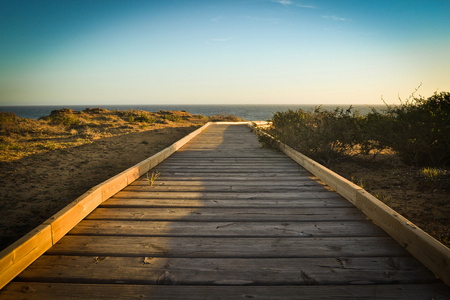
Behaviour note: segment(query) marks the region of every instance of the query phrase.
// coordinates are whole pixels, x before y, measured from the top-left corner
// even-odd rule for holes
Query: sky
[[[437,91],[450,91],[450,1],[446,0],[218,0],[132,0],[56,0],[0,0],[0,105],[129,104],[332,104],[383,104],[382,99],[388,103],[398,103],[398,98],[405,99],[420,85],[417,95],[428,97]]]

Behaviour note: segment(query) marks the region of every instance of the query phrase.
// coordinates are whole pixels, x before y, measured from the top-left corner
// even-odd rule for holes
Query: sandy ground
[[[395,210],[445,245],[450,248],[450,174],[448,173],[441,175],[431,179],[424,176],[422,172],[423,168],[410,166],[403,164],[395,154],[380,155],[374,159],[371,157],[359,157],[343,161],[339,161],[332,163],[329,167],[335,172],[359,185],[383,202]]]

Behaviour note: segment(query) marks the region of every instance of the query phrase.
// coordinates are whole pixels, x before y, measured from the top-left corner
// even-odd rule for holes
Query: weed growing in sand
[[[366,185],[364,181],[361,179],[359,180],[357,185],[363,189],[366,189]]]
[[[44,148],[45,148],[49,150],[53,150],[57,148],[57,144],[53,142],[48,141],[44,146]]]
[[[11,143],[6,147],[10,150],[21,150],[23,147],[20,145],[15,143]]]
[[[13,113],[9,112],[0,112],[0,123],[14,123],[18,121],[17,115]]]
[[[353,176],[352,175],[351,180],[352,182],[360,187],[360,188],[365,189],[366,189],[366,185],[364,181],[361,178],[359,181]]]
[[[147,172],[147,180],[150,186],[153,186],[154,182],[159,176],[161,173],[155,170],[155,171],[152,172],[151,176],[149,176],[149,172]]]
[[[434,180],[438,178],[440,176],[446,175],[447,171],[436,168],[423,168],[421,172],[423,176],[424,176],[426,180]]]
[[[389,195],[387,195],[383,193],[375,193],[374,196],[381,201],[387,205],[390,205],[392,201],[392,197]]]

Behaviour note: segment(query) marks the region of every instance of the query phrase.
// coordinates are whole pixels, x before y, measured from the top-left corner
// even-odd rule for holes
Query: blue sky
[[[389,0],[366,1],[346,0],[271,0],[183,1],[179,0],[141,1],[100,0],[56,1],[0,0],[0,105],[133,104],[382,104],[381,95],[389,103],[396,103],[398,95],[404,99],[422,83],[419,93],[427,97],[437,90],[450,92],[450,1]]]

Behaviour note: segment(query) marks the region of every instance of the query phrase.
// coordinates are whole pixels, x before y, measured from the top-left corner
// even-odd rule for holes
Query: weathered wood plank
[[[174,186],[172,187],[197,186],[203,187],[224,186],[261,187],[261,181],[255,180],[218,180],[177,180],[161,179],[159,176],[155,182],[154,180],[153,186]],[[286,186],[291,187],[316,186],[324,187],[324,184],[307,177],[300,177],[297,179],[279,180],[275,179],[269,180],[263,184],[264,186],[274,188]],[[149,183],[146,177],[140,179],[135,181],[128,186],[149,186]]]
[[[271,158],[264,158],[262,161],[261,158],[250,157],[244,158],[246,157],[233,157],[225,158],[217,157],[219,158],[210,157],[206,157],[198,159],[197,157],[193,158],[187,157],[187,153],[184,157],[179,157],[179,151],[173,155],[169,161],[163,162],[169,164],[188,164],[200,162],[201,163],[228,163],[232,164],[236,163],[243,164],[255,164],[260,163],[264,164],[285,163],[297,163],[290,158],[286,156],[278,156]]]
[[[231,165],[236,166],[251,168],[257,167],[261,167],[263,166],[268,168],[276,166],[280,168],[286,168],[294,167],[298,169],[299,165],[293,161],[283,161],[279,160],[273,161],[268,160],[252,161],[238,161],[240,162],[232,161],[206,161],[201,159],[197,160],[188,160],[185,159],[181,160],[172,160],[161,163],[160,167],[185,166],[192,166],[193,164],[197,166],[209,166],[226,167]]]
[[[407,252],[390,237],[350,237],[328,238],[211,238],[195,238],[179,237],[175,238],[157,237],[143,237],[91,236],[81,236],[72,235],[66,236],[46,252],[53,255],[88,255],[111,256],[154,256],[194,258],[198,257],[247,258],[268,258],[345,257],[406,256]]]
[[[104,208],[102,207],[97,209],[85,218],[89,220],[151,220],[168,221],[173,220],[196,221],[274,221],[328,221],[335,220],[339,221],[350,220],[365,220],[366,218],[360,211],[353,207],[333,208],[335,207],[323,208],[273,208],[269,209],[249,207],[243,209],[241,208],[159,208]]]
[[[337,237],[341,236],[345,237],[370,236],[387,236],[386,233],[372,223],[367,221],[318,222],[210,222],[186,222],[180,221],[176,222],[158,221],[124,221],[84,220],[68,233],[74,235],[95,235],[99,236],[104,235],[131,236],[154,236],[177,237],[185,236],[192,237],[211,237],[215,236],[228,237]]]
[[[29,299],[38,300],[58,299],[63,300],[89,299],[93,300],[102,299],[166,299],[200,300],[207,299],[218,300],[241,299],[258,299],[262,300],[285,299],[324,300],[334,299],[397,300],[426,299],[449,299],[450,295],[446,286],[442,284],[397,284],[375,285],[358,285],[284,286],[203,286],[153,285],[100,284],[47,283],[14,282],[0,292],[0,297],[5,300]]]
[[[160,174],[159,178],[162,180],[166,178],[173,179],[182,180],[183,177],[187,180],[195,179],[197,178],[201,180],[258,180],[271,181],[269,180],[275,179],[275,180],[292,178],[293,176],[309,176],[309,173],[286,172],[276,173],[271,172],[261,173],[256,172],[250,173],[235,171],[225,172],[227,173],[210,171],[206,172],[196,172],[188,170],[180,170],[178,171],[166,171]],[[149,172],[150,176],[153,171],[152,171]],[[160,171],[156,167],[155,170]],[[299,178],[301,177],[294,177]]]
[[[315,182],[310,182],[302,186],[298,186],[282,185],[274,187],[275,186],[239,185],[240,184],[232,185],[210,185],[202,186],[198,185],[194,186],[186,185],[169,185],[155,184],[152,186],[148,185],[138,185],[128,186],[122,190],[128,192],[163,192],[167,191],[172,192],[213,192],[218,193],[222,192],[245,193],[253,193],[257,192],[270,193],[295,192],[321,192],[327,188]]]
[[[17,278],[22,281],[58,282],[111,283],[134,284],[221,285],[298,285],[349,284],[384,284],[392,282],[401,283],[431,283],[437,281],[430,272],[414,259],[401,257],[397,258],[374,257],[370,258],[347,258],[269,259],[222,259],[162,258],[146,256],[138,257],[59,256],[44,255]]]
[[[284,175],[289,175],[293,176],[300,175],[304,175],[306,174],[294,169],[290,170],[283,170],[275,169],[271,170],[263,169],[258,170],[254,169],[234,169],[220,168],[198,169],[200,168],[194,169],[187,168],[161,169],[157,168],[157,170],[164,174],[179,173],[190,174],[194,174],[194,176],[200,176],[204,175],[211,176],[218,173],[224,174],[226,176],[233,176],[230,174],[241,174],[239,175],[248,174],[253,174],[253,176],[269,176],[267,177],[277,176],[277,174]]]
[[[236,165],[232,164],[228,165],[214,165],[190,165],[189,167],[182,165],[171,165],[159,166],[158,169],[162,171],[175,171],[181,169],[188,169],[189,171],[194,170],[198,171],[203,170],[207,171],[210,170],[222,170],[237,171],[254,172],[258,172],[262,171],[267,172],[274,172],[278,173],[283,172],[287,172],[298,173],[303,170],[296,166],[285,166],[281,167],[275,166],[254,166],[250,167],[243,165]]]
[[[244,208],[248,207],[261,208],[280,208],[285,207],[296,208],[319,207],[353,207],[349,202],[339,198],[321,199],[308,199],[280,200],[269,200],[271,199],[261,200],[203,200],[199,201],[194,199],[152,199],[120,198],[111,198],[100,206],[104,208],[119,207],[189,207],[236,207]]]
[[[193,159],[193,160],[197,159],[210,158],[233,158],[237,157],[242,158],[246,158],[247,156],[236,154],[228,154],[226,155],[222,153],[219,154],[221,155],[215,155],[211,153],[208,151],[198,151],[198,153],[197,153],[193,151],[189,151],[189,153],[182,157],[184,157],[188,159]],[[268,159],[272,158],[275,156],[264,155],[260,155],[254,154],[254,155],[247,157],[249,158]],[[274,157],[278,157],[280,156],[276,156]]]
[[[341,199],[342,197],[331,191],[324,189],[320,192],[297,192],[263,193],[244,193],[222,192],[218,193],[212,192],[143,192],[123,191],[115,195],[114,198],[133,198],[140,199],[144,198],[157,199],[194,199],[199,201],[204,200],[217,200],[215,199],[224,200],[261,200],[268,199],[266,200],[282,199],[286,200],[295,199],[327,199],[334,198]]]

